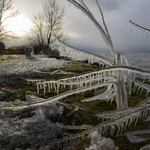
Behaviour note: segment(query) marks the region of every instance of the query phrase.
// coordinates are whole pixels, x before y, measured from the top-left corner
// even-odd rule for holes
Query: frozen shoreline
[[[54,58],[50,58],[46,55],[35,55],[35,58],[27,59],[26,60],[25,55],[1,55],[0,58],[0,75],[8,74],[6,75],[12,74],[29,73],[43,70],[46,71],[51,71],[48,69],[53,68],[58,68],[62,66],[64,64],[68,64],[68,61],[60,60]]]

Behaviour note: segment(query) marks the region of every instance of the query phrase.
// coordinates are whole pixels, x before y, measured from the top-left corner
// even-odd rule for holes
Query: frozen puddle
[[[68,61],[60,60],[54,58],[50,58],[46,55],[35,55],[35,58],[27,59],[26,60],[25,55],[3,55],[1,56],[0,57],[0,75],[4,74],[21,73],[33,72],[43,70],[49,70],[51,68],[56,68],[60,67],[64,64],[68,64]]]

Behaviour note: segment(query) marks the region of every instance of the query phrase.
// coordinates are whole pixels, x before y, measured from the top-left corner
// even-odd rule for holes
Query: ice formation
[[[42,88],[43,89],[45,95],[46,92],[50,92],[52,88],[54,88],[58,95],[59,93],[60,86],[64,86],[69,85],[70,87],[70,93],[69,90],[67,95],[73,95],[75,90],[77,94],[78,92],[89,90],[98,87],[108,86],[107,91],[101,95],[90,98],[86,100],[83,100],[83,102],[88,101],[99,99],[109,99],[113,100],[115,96],[117,97],[118,95],[118,100],[116,99],[118,109],[123,109],[128,107],[127,100],[127,94],[125,97],[126,90],[124,86],[124,92],[117,91],[121,89],[119,88],[118,88],[120,84],[118,84],[120,81],[122,84],[130,82],[128,85],[128,90],[130,96],[131,90],[131,84],[133,80],[135,84],[134,90],[138,86],[139,88],[143,87],[142,88],[147,90],[147,92],[146,96],[148,96],[150,88],[149,86],[139,81],[135,80],[136,77],[140,77],[144,80],[146,79],[150,79],[150,74],[149,72],[145,72],[141,70],[135,69],[137,68],[123,67],[118,66],[116,67],[112,67],[103,69],[96,71],[74,76],[61,79],[52,81],[37,82],[37,93],[38,95]],[[119,93],[123,94],[123,98],[121,102],[121,96],[117,93]],[[118,77],[121,74],[122,79],[118,78]],[[76,90],[74,89],[72,90],[73,86]],[[121,82],[123,80],[124,82]],[[60,97],[61,99],[61,94]],[[117,80],[116,79],[117,76]]]
[[[67,44],[59,40],[55,35],[56,34],[53,34],[55,39],[55,42],[58,47],[59,51],[61,52],[60,55],[63,56],[71,58],[76,60],[89,61],[87,62],[93,64],[94,62],[99,63],[99,67],[100,65],[103,69],[104,66],[112,66],[113,63],[109,60],[108,60],[105,58],[101,56],[98,56],[92,53],[84,51],[80,49],[78,49]]]
[[[143,38],[145,38],[147,33],[148,35],[150,31],[150,30],[135,23],[130,20],[129,21],[129,30],[130,28],[133,29],[134,33],[135,34],[139,34],[140,36],[141,38],[143,34]]]

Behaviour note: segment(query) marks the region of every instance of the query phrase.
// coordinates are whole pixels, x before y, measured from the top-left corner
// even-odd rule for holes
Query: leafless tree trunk
[[[19,13],[19,9],[13,9],[13,1],[11,0],[0,0],[0,38],[1,40],[6,38],[15,37],[13,33],[11,32],[13,31],[7,31],[5,28],[5,22],[8,18],[9,19],[13,17],[16,17],[20,12]]]

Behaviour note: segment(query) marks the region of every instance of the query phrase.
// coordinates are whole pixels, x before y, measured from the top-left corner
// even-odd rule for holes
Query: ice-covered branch
[[[113,67],[100,70],[91,72],[89,73],[78,75],[71,77],[61,79],[52,81],[39,82],[35,83],[37,84],[37,92],[39,95],[39,91],[40,89],[44,89],[44,95],[46,91],[46,88],[50,93],[50,89],[54,88],[57,93],[59,93],[59,89],[60,85],[70,85],[70,88],[71,90],[73,85],[77,85],[77,89],[80,88],[85,87],[89,84],[92,85],[92,83],[97,82],[99,84],[100,82],[111,81],[112,81],[112,78],[116,78],[118,76],[118,72],[121,71],[124,76],[126,75],[126,78],[131,76],[134,80],[136,77],[145,78],[143,79],[147,78],[150,79],[150,72],[148,72],[136,69],[137,68],[125,67],[121,67],[117,66],[119,67]]]
[[[113,63],[109,60],[108,59],[101,56],[99,56],[90,52],[85,51],[80,49],[78,49],[67,44],[62,41],[55,36],[55,34],[53,34],[55,39],[55,42],[58,47],[58,48],[61,52],[61,54],[60,55],[69,57],[75,59],[82,60],[86,61],[87,59],[89,63],[93,63],[95,62],[99,63],[99,65],[103,67],[104,66],[112,66]]]
[[[107,31],[106,33],[105,31],[99,23],[95,18],[92,14],[91,16],[91,12],[90,14],[89,11],[79,3],[75,0],[67,0],[86,14],[89,18],[96,26],[100,32],[103,38],[111,53],[114,60],[115,62],[115,50],[112,42],[109,36],[108,35]]]

